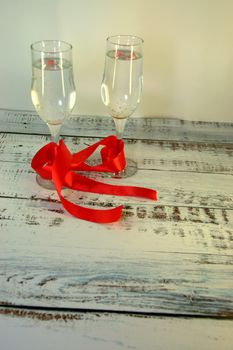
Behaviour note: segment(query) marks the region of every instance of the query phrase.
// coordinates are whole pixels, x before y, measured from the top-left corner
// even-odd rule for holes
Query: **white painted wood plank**
[[[134,250],[172,252],[217,254],[232,255],[233,243],[233,211],[201,208],[171,207],[143,205],[128,205],[123,211],[122,219],[118,222],[110,224],[101,225],[76,219],[65,212],[59,202],[40,200],[33,200],[0,198],[0,224],[1,230],[0,234],[2,244],[9,244],[11,238],[21,246],[19,238],[27,242],[32,233],[36,237],[44,237],[46,246],[48,230],[54,235],[54,239],[58,238],[66,241],[66,231],[71,242],[78,240],[77,246],[88,248],[100,248],[104,245],[105,249],[124,249],[128,251]]]
[[[125,145],[126,153],[128,157],[137,161],[138,168],[143,169],[149,169],[194,172],[205,172],[218,173],[233,174],[233,144],[186,142],[164,141],[140,140],[126,140]],[[9,161],[29,163],[36,152],[44,145],[49,142],[49,137],[26,134],[28,135],[0,133],[0,161]],[[98,141],[100,139],[94,138],[68,137],[64,137],[64,141],[72,153],[76,152]]]
[[[104,179],[97,175],[95,178],[106,183],[128,185],[147,187],[158,190],[158,200],[157,205],[201,207],[229,209],[233,209],[233,175],[223,174],[193,173],[190,177],[190,173],[177,171],[174,174],[169,171],[145,170],[139,170],[135,175],[127,179],[122,180],[105,178]],[[31,198],[52,199],[57,200],[58,198],[55,192],[47,191],[38,186],[35,180],[35,174],[29,164],[8,162],[2,162],[0,165],[0,196]],[[78,200],[79,203],[87,203],[91,204],[93,201],[97,203],[115,202],[115,204],[120,203],[126,205],[130,205],[134,203],[140,203],[155,204],[151,201],[138,199],[134,198],[105,196],[96,194],[83,193],[78,196],[71,191],[66,191],[67,197],[71,200]]]
[[[155,118],[130,118],[125,131],[125,138],[132,137],[136,139],[167,140],[194,141],[221,142],[232,143],[232,137],[233,123],[203,122],[194,122],[168,118]],[[5,132],[17,132],[41,134],[49,134],[46,125],[40,119],[35,112],[31,111],[12,110],[0,109],[0,131]],[[114,133],[114,127],[113,122],[110,117],[86,116],[72,116],[65,124],[62,129],[62,135],[79,136],[96,136],[103,137],[108,135]]]
[[[122,349],[149,350],[165,350],[169,349],[178,350],[210,350],[208,349],[217,350],[222,349],[227,350],[231,350],[233,340],[232,321],[200,319],[148,318],[107,314],[103,315],[77,314],[72,315],[52,313],[47,314],[32,312],[27,312],[23,310],[17,314],[24,317],[8,316],[0,315],[0,334],[1,344],[4,350],[10,350],[14,349],[23,350],[39,350],[44,349],[49,350],[55,349],[60,350],[64,348],[68,350],[77,348],[89,350],[118,350]]]
[[[0,276],[1,285],[0,289],[1,303],[13,305],[69,308],[95,310],[138,312],[180,315],[202,315],[223,318],[227,317],[232,318],[233,301],[232,294],[232,258],[226,257],[221,258],[196,255],[188,255],[160,253],[128,253],[128,258],[125,251],[108,251],[108,256],[102,251],[93,249],[93,258],[88,250],[76,248],[76,254],[80,256],[75,258],[73,252],[68,256],[67,250],[58,248],[56,252],[66,255],[59,259],[54,257],[56,248],[50,248],[50,257],[41,251],[36,256],[34,249],[31,254],[35,254],[32,259],[30,254],[25,257],[14,254],[10,255],[11,261],[3,257],[1,261],[1,270],[5,271]],[[20,270],[18,266],[19,261],[20,257]]]

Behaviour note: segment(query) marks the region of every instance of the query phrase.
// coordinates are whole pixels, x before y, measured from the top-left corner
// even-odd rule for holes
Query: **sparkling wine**
[[[121,49],[117,50],[109,50],[106,55],[105,62],[105,70],[101,89],[102,99],[109,112],[112,117],[122,119],[129,117],[135,110],[140,100],[143,79],[142,72],[142,55],[138,52],[127,49]]]
[[[64,119],[68,117],[75,104],[76,97],[75,84],[74,86],[72,64],[68,60],[57,58],[49,59],[51,58],[43,58],[45,59],[34,61],[32,67],[32,84],[31,93],[32,101],[37,112],[45,122],[51,125],[58,125],[63,123]]]

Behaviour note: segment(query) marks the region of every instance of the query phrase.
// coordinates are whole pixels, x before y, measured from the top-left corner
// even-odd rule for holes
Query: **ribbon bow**
[[[94,209],[80,206],[73,203],[64,198],[62,194],[62,188],[64,187],[80,191],[121,196],[133,196],[156,200],[157,196],[156,191],[145,188],[133,186],[123,186],[106,184],[89,178],[76,172],[79,171],[118,172],[124,169],[125,165],[124,148],[124,144],[122,140],[118,140],[115,136],[109,136],[96,143],[74,154],[70,153],[63,140],[60,140],[58,145],[53,142],[47,144],[38,151],[32,159],[31,166],[39,175],[45,179],[52,180],[61,202],[66,210],[74,216],[81,219],[98,223],[108,223],[116,221],[120,219],[122,212],[122,205],[109,209]],[[100,152],[101,153],[102,163],[94,166],[89,165],[85,162],[90,156],[99,146],[103,146]]]

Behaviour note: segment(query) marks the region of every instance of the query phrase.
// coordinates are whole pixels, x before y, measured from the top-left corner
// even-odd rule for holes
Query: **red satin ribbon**
[[[72,155],[62,140],[60,140],[58,145],[52,142],[49,143],[40,149],[33,158],[31,164],[32,168],[41,176],[46,179],[52,179],[62,204],[69,213],[78,218],[89,221],[100,223],[107,223],[116,221],[120,219],[122,212],[122,205],[109,209],[93,209],[80,206],[69,201],[62,196],[62,188],[65,187],[80,191],[121,196],[133,196],[156,200],[157,198],[157,191],[145,188],[133,186],[123,186],[106,184],[89,178],[76,172],[77,171],[119,172],[124,169],[125,165],[124,148],[124,144],[122,140],[118,140],[115,136],[109,136],[96,143]],[[102,164],[91,166],[85,162],[90,156],[99,146],[102,146],[101,152]]]

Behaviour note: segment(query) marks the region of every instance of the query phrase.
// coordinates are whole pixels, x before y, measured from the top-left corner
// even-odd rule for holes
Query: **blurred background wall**
[[[133,34],[144,38],[144,89],[140,106],[134,116],[166,116],[191,120],[216,121],[233,121],[233,0],[82,0],[0,0],[0,108],[33,109],[30,97],[31,62],[30,53],[30,43],[42,39],[61,39],[72,43],[74,48],[73,57],[78,100],[74,112],[75,114],[100,115],[108,115],[100,99],[100,87],[104,63],[105,41],[107,36],[117,34]]]

